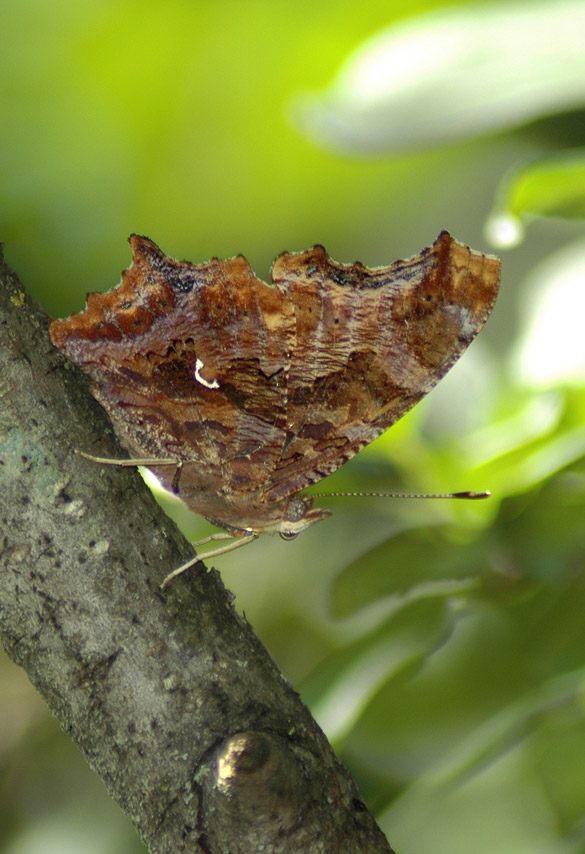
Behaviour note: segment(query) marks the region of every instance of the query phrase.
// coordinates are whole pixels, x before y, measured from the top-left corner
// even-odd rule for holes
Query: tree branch
[[[162,594],[158,587],[167,572],[190,555],[189,545],[154,500],[135,470],[98,466],[73,454],[76,447],[106,456],[122,456],[105,413],[88,393],[88,381],[49,345],[46,313],[26,296],[16,276],[1,263],[0,276],[0,633],[8,654],[21,665],[114,798],[129,815],[152,854],[190,851],[214,854],[301,852],[392,852],[351,779],[299,697],[286,682],[244,618],[236,612],[217,572],[197,567]]]

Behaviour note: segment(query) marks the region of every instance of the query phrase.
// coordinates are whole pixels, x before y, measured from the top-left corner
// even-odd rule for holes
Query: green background
[[[434,3],[352,0],[109,2],[5,0],[0,11],[0,227],[6,257],[32,294],[56,317],[82,309],[86,291],[111,289],[131,259],[126,239],[132,231],[149,235],[171,256],[197,261],[243,253],[263,278],[277,253],[322,243],[336,260],[382,265],[422,250],[444,227],[477,250],[495,251],[489,240],[495,215],[521,222],[524,239],[499,249],[503,264],[501,295],[486,329],[437,390],[393,429],[330,479],[323,488],[427,492],[490,488],[493,498],[480,503],[330,499],[334,515],[289,544],[271,536],[215,561],[242,610],[323,726],[400,854],[576,853],[585,849],[585,448],[582,322],[584,308],[582,105],[559,97],[518,112],[523,124],[496,120],[495,101],[507,88],[500,80],[471,100],[491,132],[435,135],[423,126],[430,113],[413,88],[400,130],[413,144],[371,152],[321,138],[298,119],[304,93],[327,94],[350,51],[386,26],[434,8]],[[3,657],[0,661],[0,852],[4,854],[134,852],[143,850],[133,831],[16,667]],[[550,71],[523,53],[524,23],[521,15],[506,47],[477,44],[477,66],[453,70],[468,82],[487,74],[484,49],[512,81],[529,60],[531,80]],[[450,14],[498,24],[509,3],[482,7],[462,1]],[[424,84],[436,87],[437,128],[456,102],[441,75],[430,70]],[[193,540],[212,530],[170,498],[165,505]],[[547,2],[540,8],[565,17],[568,10]],[[558,45],[559,66],[571,59]]]

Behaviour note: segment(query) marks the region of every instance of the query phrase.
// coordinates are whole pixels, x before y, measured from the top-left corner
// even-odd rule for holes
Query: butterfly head
[[[297,495],[287,499],[284,503],[284,512],[282,517],[276,528],[280,536],[286,540],[291,540],[311,525],[331,515],[331,511],[319,508],[313,508],[313,499],[307,496],[301,496]]]

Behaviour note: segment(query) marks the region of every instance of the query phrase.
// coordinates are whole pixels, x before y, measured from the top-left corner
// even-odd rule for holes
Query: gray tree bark
[[[130,817],[152,854],[195,852],[210,854],[274,854],[300,852],[347,854],[392,852],[348,773],[336,757],[320,729],[245,620],[236,611],[218,573],[199,566],[177,580],[162,594],[158,587],[167,572],[190,556],[190,546],[156,503],[135,470],[98,466],[74,454],[76,447],[103,456],[124,456],[105,413],[88,393],[89,382],[50,345],[45,311],[26,296],[18,278],[1,262],[0,275],[0,636],[9,655],[23,668],[118,803]]]

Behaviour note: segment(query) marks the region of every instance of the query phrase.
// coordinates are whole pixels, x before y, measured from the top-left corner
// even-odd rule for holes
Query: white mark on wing
[[[207,388],[212,389],[219,388],[219,382],[215,379],[210,382],[201,376],[200,370],[204,368],[204,363],[197,357],[194,372],[194,379]]]
[[[472,339],[477,332],[477,322],[474,318],[472,311],[464,305],[456,305],[445,306],[445,314],[456,319],[460,326],[458,337],[465,340]]]

